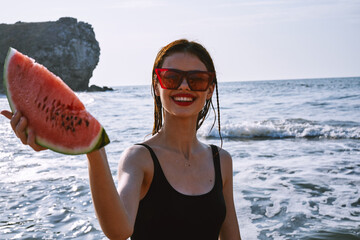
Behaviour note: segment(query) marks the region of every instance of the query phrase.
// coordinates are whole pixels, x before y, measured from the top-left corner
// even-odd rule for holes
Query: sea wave
[[[236,139],[273,139],[296,138],[308,138],[331,139],[360,139],[360,124],[355,122],[329,121],[323,123],[304,119],[288,119],[284,120],[270,120],[251,122],[244,122],[240,123],[226,122],[221,124],[221,134],[223,138]],[[215,127],[210,131],[212,125],[208,124],[198,131],[199,136],[210,138],[219,138],[218,129]]]

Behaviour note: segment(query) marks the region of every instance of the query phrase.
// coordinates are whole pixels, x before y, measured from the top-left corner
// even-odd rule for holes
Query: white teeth
[[[189,102],[193,101],[193,99],[189,97],[174,97],[174,100],[177,101],[185,102]]]

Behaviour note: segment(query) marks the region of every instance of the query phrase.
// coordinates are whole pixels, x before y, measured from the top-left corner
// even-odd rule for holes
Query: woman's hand
[[[17,137],[19,138],[24,145],[28,145],[36,151],[40,151],[45,150],[47,149],[35,143],[35,134],[30,128],[26,134],[27,123],[27,119],[23,116],[22,116],[20,112],[16,111],[13,115],[11,111],[4,110],[0,113],[10,120],[10,124]]]

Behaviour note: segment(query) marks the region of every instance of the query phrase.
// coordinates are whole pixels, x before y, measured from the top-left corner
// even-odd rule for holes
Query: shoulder
[[[124,150],[123,154],[122,152],[121,158],[125,159],[140,158],[145,158],[150,156],[149,150],[145,147],[141,145],[133,145]]]
[[[217,146],[216,146],[218,150],[220,157],[221,167],[223,164],[227,166],[228,165],[232,165],[232,158],[229,152],[224,149]]]
[[[124,150],[124,151],[121,156],[119,163],[119,171],[123,168],[132,167],[137,167],[146,170],[153,167],[152,166],[151,155],[148,149],[147,150],[144,146],[138,145],[133,145]]]
[[[131,195],[135,193],[134,192],[139,194],[138,196],[140,200],[144,197],[151,183],[154,169],[153,164],[150,153],[144,146],[138,145],[134,145],[126,149],[125,149],[121,156],[118,166],[118,191],[121,196]]]

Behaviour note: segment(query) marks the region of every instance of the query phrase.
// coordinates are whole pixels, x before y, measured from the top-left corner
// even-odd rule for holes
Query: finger
[[[34,150],[38,152],[41,151],[48,149],[41,146],[36,144],[37,145],[31,146]]]
[[[33,130],[30,129],[28,132],[27,144],[35,150],[36,151],[40,151],[45,150],[47,149],[43,147],[37,144],[36,145],[35,139],[35,135],[33,131]]]
[[[17,125],[15,129],[15,132],[16,134],[23,144],[27,144],[27,135],[25,131],[27,127],[27,119],[25,117],[21,117],[20,120]]]
[[[0,113],[4,116],[10,120],[11,120],[11,119],[13,115],[13,113],[9,111],[5,110],[2,110]]]
[[[15,111],[15,112],[10,121],[11,126],[14,132],[16,132],[16,126],[17,126],[19,122],[21,117],[21,113],[19,111]]]

